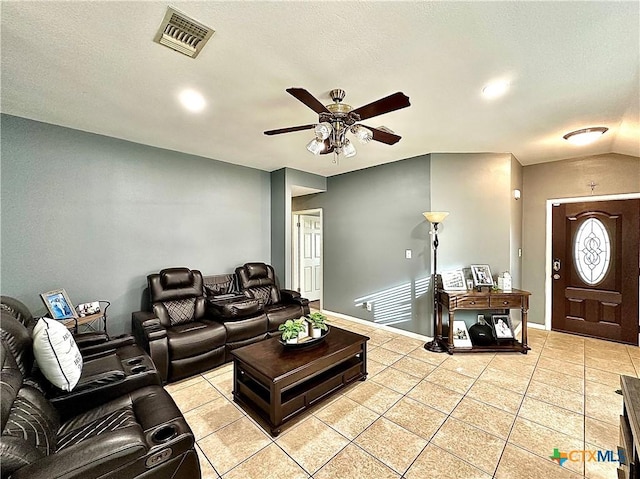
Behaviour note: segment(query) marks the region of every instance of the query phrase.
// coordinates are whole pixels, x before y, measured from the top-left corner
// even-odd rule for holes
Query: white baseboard
[[[543,330],[547,330],[546,326],[536,323],[528,323],[528,328],[538,329]]]
[[[403,335],[411,338],[416,339],[427,342],[432,340],[432,338],[419,334],[384,325],[382,325],[366,320],[350,316],[344,314],[323,309],[322,312],[327,315],[333,316],[338,318],[354,322],[363,325]]]

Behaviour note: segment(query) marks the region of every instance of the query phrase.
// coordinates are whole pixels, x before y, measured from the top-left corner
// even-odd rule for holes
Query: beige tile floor
[[[272,438],[248,415],[231,401],[232,366],[228,364],[167,387],[195,433],[203,478],[337,478],[342,479],[387,478],[522,478],[541,479],[572,478],[615,479],[617,463],[568,461],[561,467],[549,459],[555,447],[564,452],[572,450],[617,450],[619,417],[622,411],[622,397],[614,392],[619,388],[619,374],[637,376],[640,371],[640,348],[530,328],[529,332],[531,351],[526,356],[518,353],[438,354],[425,351],[421,340],[343,319],[330,318],[331,324],[368,335],[368,380],[351,385],[293,421],[277,438]]]

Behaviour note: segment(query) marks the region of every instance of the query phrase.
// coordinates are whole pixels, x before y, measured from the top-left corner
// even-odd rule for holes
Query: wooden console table
[[[448,323],[449,327],[448,338],[442,338],[442,344],[450,355],[456,352],[500,352],[513,351],[525,354],[530,349],[527,344],[527,318],[530,292],[514,289],[509,292],[500,290],[479,292],[474,290],[468,291],[446,291],[442,289],[436,290],[438,310],[437,315],[437,331],[442,333],[442,310],[446,307],[448,311]],[[520,308],[522,313],[521,336],[521,342],[516,339],[506,342],[485,346],[455,347],[453,340],[453,329],[455,310],[507,310]]]

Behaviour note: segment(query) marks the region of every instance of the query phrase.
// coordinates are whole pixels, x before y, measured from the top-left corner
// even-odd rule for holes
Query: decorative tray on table
[[[290,349],[294,349],[303,348],[318,344],[323,341],[330,331],[330,328],[327,324],[327,330],[322,332],[321,336],[318,338],[313,338],[309,335],[296,343],[288,343],[280,338],[279,337],[279,342],[286,348]]]

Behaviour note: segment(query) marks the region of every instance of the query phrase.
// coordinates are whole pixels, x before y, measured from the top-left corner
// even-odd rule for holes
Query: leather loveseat
[[[149,386],[134,390],[109,401],[86,402],[69,417],[63,418],[57,409],[19,368],[15,357],[4,338],[0,342],[0,458],[2,479],[51,479],[55,478],[78,479],[142,479],[147,478],[200,479],[200,467],[194,447],[194,435],[170,395],[160,386]]]
[[[149,352],[163,380],[169,382],[209,370],[231,360],[231,350],[280,334],[277,327],[288,319],[298,318],[309,313],[308,299],[301,298],[299,293],[280,289],[272,267],[263,263],[248,263],[236,269],[236,274],[203,276],[200,271],[183,268],[169,268],[148,276],[149,310],[132,313],[132,330],[137,342]]]

